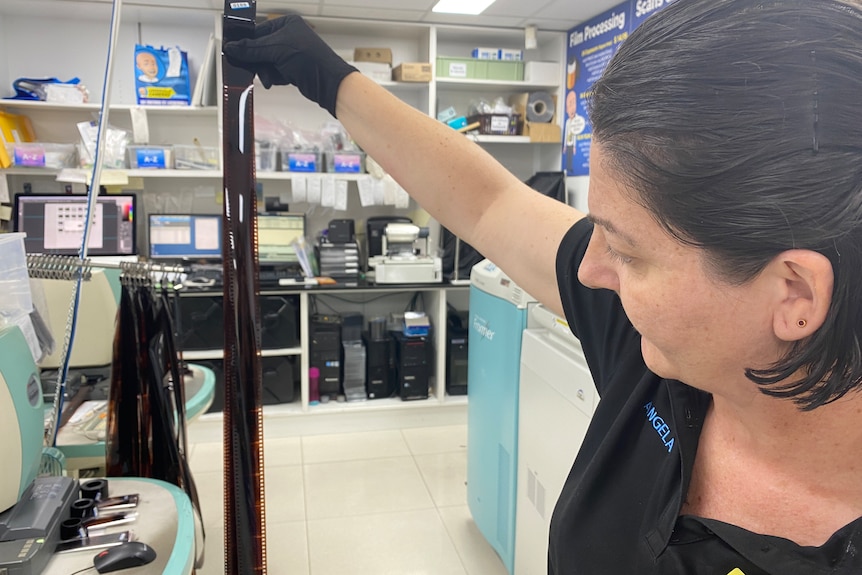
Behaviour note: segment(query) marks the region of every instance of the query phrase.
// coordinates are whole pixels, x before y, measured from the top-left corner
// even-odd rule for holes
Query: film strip
[[[231,65],[223,55],[223,164],[224,174],[223,229],[224,362],[225,392],[223,418],[225,472],[225,574],[266,573],[266,551],[263,456],[262,403],[262,377],[259,359],[261,350],[255,180],[253,113],[253,73]],[[222,37],[225,42],[250,37],[254,32],[256,1],[240,2],[225,0]]]

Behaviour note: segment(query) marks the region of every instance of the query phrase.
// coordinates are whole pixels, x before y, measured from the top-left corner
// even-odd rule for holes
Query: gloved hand
[[[276,85],[294,84],[305,97],[317,103],[334,116],[338,89],[343,78],[357,70],[336,54],[308,25],[299,15],[288,15],[256,25],[253,38],[224,43],[223,51],[231,63],[256,73],[266,88]]]

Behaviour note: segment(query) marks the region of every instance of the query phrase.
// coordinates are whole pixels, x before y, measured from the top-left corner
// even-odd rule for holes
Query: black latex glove
[[[344,77],[357,70],[336,54],[308,25],[302,18],[296,15],[289,15],[264,22],[256,26],[253,38],[224,43],[223,51],[231,63],[256,73],[265,87],[290,84],[295,85],[305,97],[317,103],[334,116],[338,88]]]

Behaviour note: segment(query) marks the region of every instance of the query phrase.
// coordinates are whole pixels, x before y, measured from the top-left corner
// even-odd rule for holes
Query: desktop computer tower
[[[459,312],[449,312],[447,319],[446,358],[446,390],[449,395],[465,395],[469,392],[467,388],[468,360],[468,311]]]
[[[366,351],[362,336],[363,318],[362,314],[355,312],[349,312],[341,315],[342,377],[342,385],[347,402],[367,399],[365,386],[366,376]]]
[[[363,336],[366,349],[366,391],[369,399],[376,399],[390,397],[394,392],[394,379],[392,357],[390,350],[391,344],[387,329],[387,321],[385,317],[374,317],[368,323],[368,330]]]
[[[321,396],[338,396],[341,392],[341,317],[334,314],[314,314],[310,319],[309,327],[310,343],[310,366],[318,368],[320,372],[319,381],[319,392]]]
[[[296,386],[298,379],[298,366],[296,362],[296,357],[261,357],[262,383],[262,404],[267,405],[287,403],[294,401]]]
[[[418,336],[408,337],[399,331],[390,331],[395,369],[395,385],[398,395],[402,400],[425,399],[429,397],[430,371],[430,342],[426,336]]]
[[[366,391],[368,399],[374,399],[390,397],[394,393],[390,348],[390,341],[386,339],[379,340],[371,339],[370,334],[366,334],[364,339],[366,348]]]

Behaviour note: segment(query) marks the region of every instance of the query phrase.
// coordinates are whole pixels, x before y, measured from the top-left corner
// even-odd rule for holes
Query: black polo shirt
[[[862,574],[862,517],[840,530],[822,547],[800,547],[789,540],[756,534],[719,521],[678,515],[687,488],[710,395],[682,383],[657,377],[643,364],[639,336],[631,326],[615,293],[608,290],[591,290],[578,283],[577,272],[593,228],[585,219],[572,227],[561,244],[557,257],[558,282],[567,321],[580,339],[601,400],[553,514],[549,545],[549,575],[695,574],[700,575],[812,575]]]

